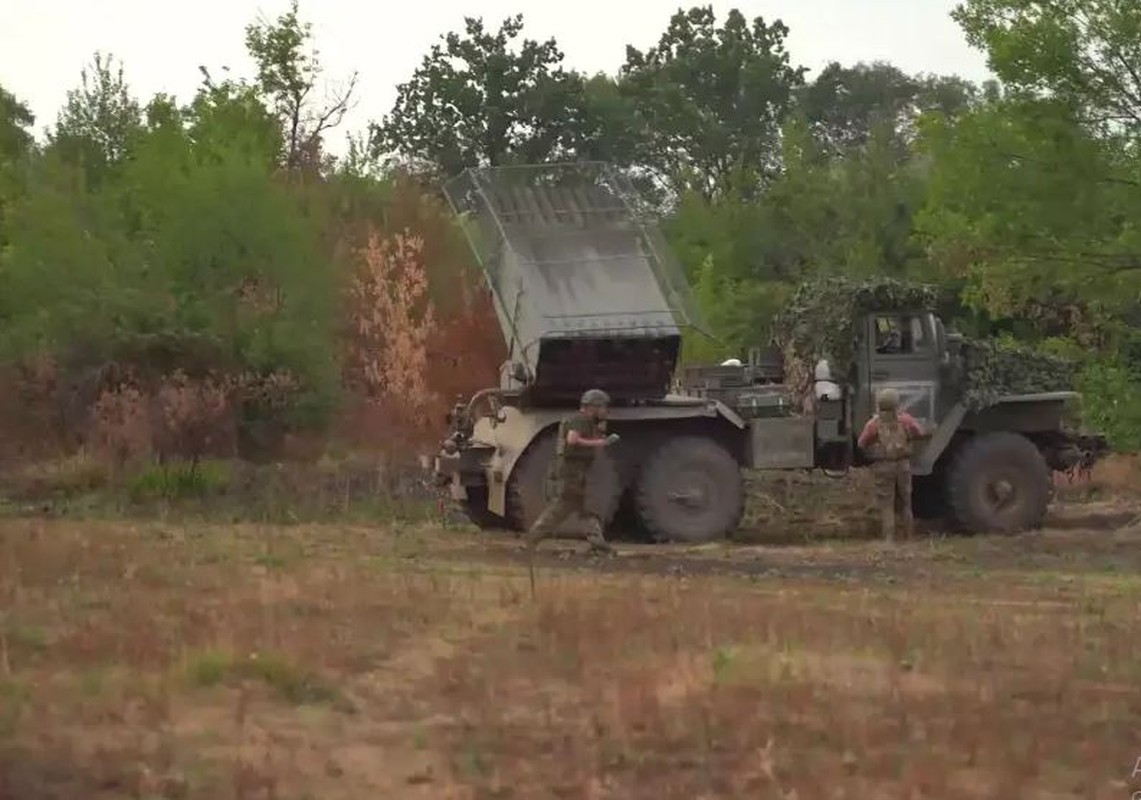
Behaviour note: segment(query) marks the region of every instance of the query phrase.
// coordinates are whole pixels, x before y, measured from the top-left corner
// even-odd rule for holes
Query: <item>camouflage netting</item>
[[[856,322],[872,311],[934,310],[939,298],[938,288],[923,284],[907,283],[890,278],[860,281],[834,277],[802,284],[795,291],[784,310],[772,322],[772,341],[781,350],[785,360],[786,383],[797,396],[804,398],[806,411],[810,411],[815,363],[822,358],[828,358],[834,378],[842,381],[851,368],[855,358]]]
[[[772,342],[780,348],[785,359],[786,383],[803,402],[804,411],[812,411],[814,367],[819,358],[828,358],[834,379],[842,381],[854,365],[858,321],[868,313],[879,312],[935,310],[940,300],[940,289],[931,285],[908,283],[889,278],[860,281],[843,278],[828,278],[800,286],[772,325]],[[962,377],[966,402],[974,408],[992,404],[999,396],[1070,390],[1076,383],[1076,366],[1072,363],[1023,348],[990,341],[966,341],[963,346],[965,373]]]
[[[963,346],[964,363],[966,372],[964,379],[964,397],[969,407],[980,408],[991,404],[1004,395],[1011,395],[1073,390],[1076,385],[1078,368],[1076,363],[1027,349],[991,341],[966,341]]]

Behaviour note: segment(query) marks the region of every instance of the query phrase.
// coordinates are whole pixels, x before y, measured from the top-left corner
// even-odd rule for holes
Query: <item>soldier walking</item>
[[[543,539],[551,537],[559,525],[573,514],[586,522],[586,538],[593,551],[612,552],[614,548],[604,539],[602,523],[598,516],[586,508],[586,487],[588,474],[600,449],[608,446],[619,440],[617,434],[606,435],[606,419],[609,403],[609,396],[601,389],[590,389],[582,395],[579,412],[560,423],[557,442],[555,470],[557,493],[532,526],[527,535],[527,544],[533,551]]]
[[[913,441],[926,435],[917,420],[905,411],[899,410],[900,397],[896,390],[888,388],[876,394],[877,413],[867,422],[858,439],[859,447],[869,453],[874,461],[875,490],[884,538],[888,541],[894,541],[897,512],[902,517],[903,537],[910,538],[913,531],[913,517],[911,504],[912,482],[910,463]]]

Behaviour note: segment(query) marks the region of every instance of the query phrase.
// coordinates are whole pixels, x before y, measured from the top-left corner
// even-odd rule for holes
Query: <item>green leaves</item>
[[[1124,126],[1135,134],[1141,130],[1141,4],[1106,0],[966,0],[953,13],[972,44],[987,51],[992,69],[1010,88],[1025,96],[1049,96],[1080,111],[1080,120],[1094,128],[1108,130],[1107,126]]]
[[[663,175],[678,193],[693,189],[708,198],[725,192],[745,173],[754,189],[779,170],[779,129],[791,104],[793,89],[802,83],[806,69],[792,66],[784,43],[789,30],[778,20],[768,24],[761,16],[750,21],[734,8],[719,27],[711,6],[677,11],[657,45],[643,52],[628,46],[626,63],[619,74],[623,91],[631,98],[640,133],[639,163]]]
[[[561,69],[563,55],[553,40],[542,42],[526,39],[513,46],[522,31],[522,16],[505,19],[497,32],[487,31],[481,18],[465,18],[465,32],[444,35],[442,44],[435,44],[408,82],[398,85],[398,97],[392,111],[372,129],[371,146],[376,156],[397,156],[426,163],[446,175],[454,175],[466,167],[482,164],[499,165],[516,160],[524,162],[546,161],[565,148],[575,136],[572,122],[585,111],[583,77]]]

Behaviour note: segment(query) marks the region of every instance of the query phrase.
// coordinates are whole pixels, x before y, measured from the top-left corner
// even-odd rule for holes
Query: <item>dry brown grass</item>
[[[1035,538],[921,542],[892,549],[877,543],[720,552],[808,569],[797,578],[676,577],[666,563],[634,557],[662,550],[624,547],[625,573],[541,568],[534,600],[512,541],[416,528],[130,525],[37,520],[0,521],[0,797],[9,798],[622,798],[1128,798],[1141,711],[1140,532],[1054,532]],[[837,568],[867,569],[867,580],[839,580]],[[548,552],[542,564],[565,563]]]

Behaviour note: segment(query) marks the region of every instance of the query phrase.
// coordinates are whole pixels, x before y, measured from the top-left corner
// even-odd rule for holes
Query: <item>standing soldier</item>
[[[874,467],[877,504],[880,512],[883,535],[888,542],[894,540],[897,509],[901,513],[903,521],[903,536],[908,539],[912,535],[913,521],[911,502],[912,490],[910,464],[913,440],[924,437],[924,433],[916,419],[905,411],[899,410],[900,397],[896,389],[887,388],[876,394],[877,414],[868,421],[858,439],[859,448],[869,452],[875,462]]]
[[[606,418],[609,402],[608,394],[598,389],[590,389],[583,394],[579,412],[559,424],[555,471],[557,493],[532,526],[527,536],[528,546],[533,550],[545,538],[550,537],[559,525],[574,514],[585,520],[587,526],[586,537],[593,551],[612,552],[612,548],[603,536],[603,526],[598,516],[586,508],[586,487],[588,475],[599,449],[609,446],[618,440],[617,434],[606,435]]]

